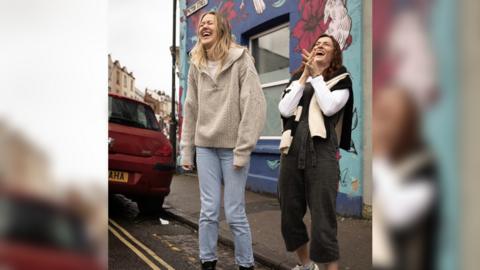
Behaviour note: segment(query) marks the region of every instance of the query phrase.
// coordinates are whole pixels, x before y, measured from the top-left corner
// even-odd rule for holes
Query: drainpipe
[[[172,60],[171,74],[172,78],[171,111],[170,135],[170,140],[173,150],[172,156],[173,160],[172,164],[176,165],[177,153],[177,135],[176,137],[177,131],[177,121],[175,113],[176,87],[175,81],[176,69],[176,18],[177,0],[173,0],[173,18],[172,41],[172,47],[170,48],[171,52]]]

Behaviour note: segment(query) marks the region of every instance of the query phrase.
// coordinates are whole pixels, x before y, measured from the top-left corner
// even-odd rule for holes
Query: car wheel
[[[161,213],[164,200],[165,196],[160,196],[162,197],[153,197],[139,198],[137,201],[138,208],[140,213],[145,215],[146,214],[148,215],[157,214]]]

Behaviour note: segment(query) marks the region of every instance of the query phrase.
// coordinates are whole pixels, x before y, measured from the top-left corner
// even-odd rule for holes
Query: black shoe
[[[254,266],[247,267],[239,266],[239,270],[254,270]]]
[[[201,269],[204,270],[215,270],[216,265],[217,261],[215,260],[213,261],[207,261],[202,263],[202,265]]]

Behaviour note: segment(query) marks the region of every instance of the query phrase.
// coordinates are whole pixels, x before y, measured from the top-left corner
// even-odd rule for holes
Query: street
[[[169,225],[162,225],[158,218],[138,216],[137,204],[121,195],[115,195],[109,203],[109,269],[199,269],[197,230],[200,205],[197,175],[175,175],[171,187],[171,193],[166,199],[164,205],[165,210],[161,218],[168,221]],[[257,264],[256,269],[280,269],[284,270],[293,268],[297,262],[295,255],[290,252],[286,252],[280,230],[280,212],[277,199],[271,196],[253,192],[246,190],[246,209],[253,237],[253,246]],[[340,247],[340,270],[362,270],[371,268],[371,220],[346,218],[338,216],[338,236]],[[222,207],[220,219],[218,255],[219,256],[218,269],[235,269],[232,246],[233,240],[224,216]],[[308,228],[310,218],[308,213],[305,218]],[[257,265],[260,261],[264,265]]]
[[[166,213],[162,214],[162,220],[168,220],[169,224],[162,225],[158,218],[150,217],[139,217],[136,203],[122,196],[115,196],[109,203],[109,269],[119,270],[124,269],[199,269],[197,231],[192,228],[171,219],[166,208]],[[234,264],[234,256],[231,248],[219,243],[218,250],[218,254],[219,260],[217,265],[217,269],[222,270],[239,269]],[[270,269],[260,265],[256,264],[256,269]]]

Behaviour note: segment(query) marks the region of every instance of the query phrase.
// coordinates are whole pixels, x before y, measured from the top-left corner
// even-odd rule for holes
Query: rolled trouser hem
[[[323,256],[317,256],[310,254],[310,258],[313,262],[325,264],[325,263],[329,263],[334,262],[339,260],[339,255]]]
[[[339,251],[338,244],[336,243],[328,243],[328,241],[322,241],[316,240],[318,241],[313,241],[310,245],[310,259],[313,261],[321,263],[328,263],[333,262],[339,260]]]
[[[293,252],[295,251],[302,246],[308,243],[309,241],[309,239],[307,238],[303,240],[305,241],[296,241],[293,243],[286,243],[286,248],[288,252]]]

